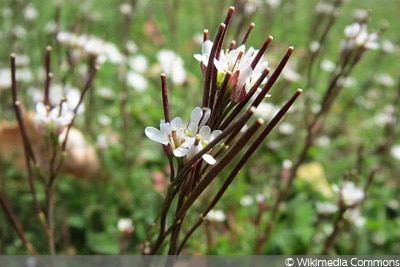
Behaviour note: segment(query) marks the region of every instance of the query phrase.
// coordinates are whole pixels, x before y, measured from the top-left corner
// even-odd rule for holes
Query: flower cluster
[[[46,134],[54,133],[58,136],[63,133],[63,131],[72,121],[76,114],[82,114],[86,108],[83,103],[79,104],[81,94],[78,89],[72,87],[64,94],[60,86],[54,85],[49,95],[49,103],[44,103],[43,101],[39,101],[39,96],[42,100],[44,96],[42,93],[33,88],[30,92],[36,101],[34,120],[34,122],[40,131]]]
[[[365,49],[379,49],[378,39],[379,35],[376,33],[370,33],[367,31],[367,27],[366,23],[361,22],[357,22],[346,27],[344,31],[345,36],[345,40],[341,41],[341,53],[345,55],[356,49],[360,48]]]
[[[205,125],[210,117],[211,110],[207,108],[202,109],[198,106],[192,110],[190,123],[186,125],[179,116],[168,122],[161,120],[160,125],[160,130],[154,127],[145,127],[145,135],[152,140],[162,144],[165,148],[168,154],[172,154],[176,157],[183,157],[186,159],[190,159],[198,152],[218,135],[222,132],[218,130],[211,131],[209,126]],[[207,153],[201,156],[207,163],[211,165],[215,163],[214,157]]]
[[[215,57],[212,62],[218,71],[217,78],[218,87],[222,86],[222,85],[227,73],[230,73],[230,78],[228,82],[228,87],[231,91],[231,101],[235,103],[242,102],[245,98],[246,95],[257,80],[261,77],[263,72],[268,67],[268,62],[259,57],[259,51],[251,47],[246,51],[244,43],[235,49],[221,50],[218,57]],[[207,68],[211,51],[214,44],[209,40],[205,40],[202,46],[202,54],[195,54],[194,56],[202,65],[203,74],[205,74],[205,69]],[[262,80],[261,85],[265,84],[266,78]]]
[[[79,35],[71,32],[62,31],[57,34],[57,40],[62,44],[68,47],[75,49],[74,52],[78,55],[74,55],[79,58],[81,55],[87,54],[93,56],[97,58],[97,64],[100,64],[106,61],[110,61],[111,63],[118,64],[124,62],[124,57],[115,45],[97,37],[89,35],[83,34]]]
[[[64,101],[61,101],[60,105],[52,108],[50,106],[46,105],[42,102],[38,102],[36,105],[36,111],[34,117],[34,121],[40,131],[44,132],[45,134],[50,133],[55,133],[57,136],[61,134],[66,126],[67,126],[71,123],[74,116],[74,112],[68,108],[68,104]]]

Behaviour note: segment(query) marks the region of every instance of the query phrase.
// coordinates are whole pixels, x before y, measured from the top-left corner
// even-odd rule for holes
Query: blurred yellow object
[[[299,167],[296,174],[299,179],[308,183],[316,191],[321,193],[324,197],[330,198],[334,196],[334,194],[329,183],[326,178],[325,172],[323,167],[321,163],[315,162],[311,162],[302,165]]]

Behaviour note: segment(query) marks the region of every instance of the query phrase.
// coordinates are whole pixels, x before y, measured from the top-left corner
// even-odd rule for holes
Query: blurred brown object
[[[158,26],[155,20],[151,10],[147,10],[147,19],[144,25],[143,30],[144,33],[146,37],[153,41],[156,45],[161,46],[161,47],[165,45],[165,38],[162,32]]]
[[[78,178],[87,179],[98,177],[100,173],[100,164],[94,147],[86,141],[82,132],[75,128],[71,128],[68,138],[66,148],[67,155],[61,167],[60,172],[64,174],[70,174]],[[9,159],[13,161],[15,166],[19,169],[24,169],[26,165],[22,139],[17,121],[12,122],[0,121],[0,160]],[[24,116],[24,122],[27,134],[29,139],[37,162],[42,170],[45,171],[49,169],[50,156],[48,146],[43,135],[38,130],[33,121],[33,113],[26,113]],[[61,135],[59,140],[64,140],[65,136]]]

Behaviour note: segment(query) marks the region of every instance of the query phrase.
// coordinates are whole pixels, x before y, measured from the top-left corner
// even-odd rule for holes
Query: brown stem
[[[188,197],[175,217],[175,221],[183,220],[187,211],[192,205],[195,201],[214,179],[239,152],[245,145],[248,141],[254,134],[256,129],[257,129],[261,126],[259,121],[255,123],[243,133],[241,137],[230,147],[226,153],[210,170],[194,189]]]
[[[11,54],[10,58],[11,64],[11,86],[13,103],[13,107],[20,131],[23,144],[26,165],[28,172],[28,179],[30,190],[32,194],[33,200],[39,220],[43,226],[48,236],[49,234],[49,229],[45,219],[44,213],[39,203],[35,186],[34,181],[34,176],[32,168],[32,164],[37,165],[34,153],[25,127],[21,105],[20,101],[18,99],[17,88],[16,75],[15,54]]]
[[[25,246],[31,254],[35,255],[39,254],[38,253],[35,248],[30,242],[27,238],[24,231],[21,223],[12,208],[9,202],[5,193],[1,190],[0,191],[0,203],[2,207],[2,208],[14,229]]]
[[[165,122],[170,122],[170,114],[168,96],[168,88],[166,78],[166,74],[164,73],[162,74],[161,75],[161,81],[162,87],[161,85],[162,91],[162,98],[164,114]]]
[[[341,223],[343,220],[343,216],[345,212],[348,209],[345,207],[341,207],[338,212],[338,214],[334,223],[334,227],[331,233],[326,240],[324,246],[323,250],[321,251],[320,255],[327,255],[330,249],[333,245],[336,237],[338,234],[340,229]]]
[[[225,130],[210,142],[209,142],[207,146],[206,146],[188,161],[178,173],[174,180],[171,184],[175,186],[181,182],[192,168],[192,165],[217,144],[232,133],[232,131],[233,131],[239,128],[242,128],[249,119],[254,113],[255,109],[251,107],[248,111],[235,121],[228,126]]]
[[[51,72],[51,54],[52,48],[53,47],[49,46],[46,48],[45,63],[45,67],[46,77],[44,91],[44,97],[43,102],[45,106],[50,106],[50,83],[53,76],[53,75]]]

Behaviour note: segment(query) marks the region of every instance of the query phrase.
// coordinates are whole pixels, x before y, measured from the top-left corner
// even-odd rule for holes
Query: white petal
[[[39,115],[46,116],[47,114],[47,110],[45,106],[42,102],[38,102],[36,105],[36,113]]]
[[[168,138],[159,130],[154,127],[146,127],[145,130],[145,135],[150,139],[154,141],[165,145],[169,143],[168,140]]]
[[[182,129],[182,119],[179,117],[177,117],[173,119],[170,124],[171,124],[171,129],[180,130],[181,127]]]
[[[223,65],[223,64],[219,59],[218,61],[215,57],[214,60],[214,64],[218,71],[218,72],[223,73],[225,74],[228,70],[228,67]]]
[[[197,61],[202,62],[206,65],[207,65],[207,62],[203,62],[205,61],[205,57],[203,55],[199,54],[194,54],[194,57]]]
[[[212,131],[212,132],[208,140],[209,142],[213,140],[219,135],[223,132],[220,130],[216,130]]]
[[[208,40],[204,42],[202,46],[202,54],[205,55],[209,55],[211,51],[213,44],[214,43],[210,40]]]
[[[202,113],[202,118],[199,124],[199,128],[200,127],[206,124],[207,123],[209,118],[211,114],[211,109],[209,108],[203,108],[202,111],[203,115]]]
[[[173,133],[171,131],[171,127],[170,123],[161,122],[160,125],[160,129],[161,133],[165,134],[165,135],[169,136]]]
[[[190,137],[194,137],[197,134],[198,130],[198,123],[192,122],[188,125],[188,131],[189,129],[188,133],[190,133]]]
[[[189,149],[187,148],[185,148],[181,146],[179,147],[178,148],[173,150],[173,153],[175,157],[184,157],[187,153]]]
[[[208,126],[202,126],[199,131],[199,133],[202,137],[203,139],[208,140],[209,137],[211,132],[211,128]]]
[[[216,161],[214,157],[208,154],[203,154],[205,155],[202,155],[203,160],[207,162],[208,164],[213,165],[217,162]]]
[[[202,109],[200,107],[196,107],[192,110],[191,115],[191,123],[197,124],[197,126],[203,114]]]

